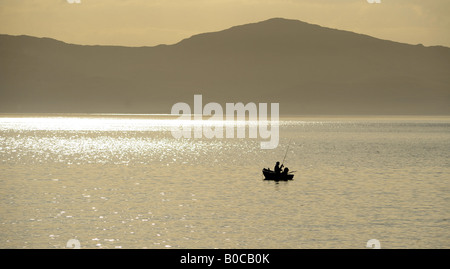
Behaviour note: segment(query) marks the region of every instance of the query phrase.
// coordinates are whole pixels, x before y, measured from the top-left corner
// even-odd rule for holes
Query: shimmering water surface
[[[78,239],[82,248],[365,248],[368,239],[379,239],[382,248],[450,248],[450,117],[282,118],[280,124],[280,146],[273,150],[260,150],[260,139],[175,139],[169,131],[174,121],[163,116],[146,115],[0,115],[0,248],[65,248],[68,239]],[[261,171],[263,167],[273,167],[275,161],[283,159],[290,140],[290,144],[285,165],[296,171],[294,181],[283,182],[263,181]]]

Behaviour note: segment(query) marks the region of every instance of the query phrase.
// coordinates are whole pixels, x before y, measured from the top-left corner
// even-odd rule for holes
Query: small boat
[[[264,167],[262,171],[265,177],[265,180],[284,181],[293,180],[294,174],[289,174],[291,173],[285,174],[281,173],[277,174],[273,171],[269,169],[265,168]]]

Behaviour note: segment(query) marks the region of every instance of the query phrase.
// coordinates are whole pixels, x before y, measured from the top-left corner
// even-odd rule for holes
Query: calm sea
[[[173,120],[153,115],[3,115],[0,120],[0,248],[65,248],[69,239],[77,239],[83,248],[365,248],[368,240],[378,239],[382,248],[450,248],[450,117],[304,117],[282,118],[280,124],[280,145],[274,150],[260,149],[260,139],[175,139],[169,130]],[[282,160],[287,151],[285,165],[295,172],[294,181],[276,182],[263,180],[261,169]]]

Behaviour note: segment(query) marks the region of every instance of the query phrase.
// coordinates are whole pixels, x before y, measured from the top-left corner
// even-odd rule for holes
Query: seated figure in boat
[[[282,174],[283,176],[287,176],[289,171],[289,170],[286,166],[285,169],[284,169]]]
[[[276,164],[274,168],[274,172],[277,174],[280,174],[282,170],[283,166],[282,164],[280,167],[280,162],[276,162]]]

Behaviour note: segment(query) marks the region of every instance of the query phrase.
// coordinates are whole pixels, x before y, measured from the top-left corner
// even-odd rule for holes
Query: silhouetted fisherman
[[[289,170],[286,166],[282,174],[283,176],[287,176],[289,171]]]
[[[280,174],[281,172],[281,170],[283,166],[282,164],[280,168],[280,162],[276,162],[276,164],[274,168],[274,172],[277,174]]]

